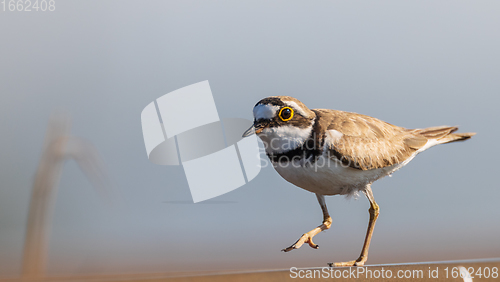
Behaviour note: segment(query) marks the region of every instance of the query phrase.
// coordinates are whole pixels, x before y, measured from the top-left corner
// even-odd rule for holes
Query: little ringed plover
[[[453,133],[459,128],[451,126],[441,126],[419,129],[408,129],[390,124],[375,118],[355,113],[326,109],[310,109],[297,99],[286,96],[274,96],[260,100],[253,109],[254,125],[244,133],[244,137],[256,133],[263,142],[267,155],[278,173],[287,181],[308,191],[315,193],[323,212],[323,223],[316,228],[304,234],[293,244],[282,251],[287,252],[299,248],[306,242],[313,248],[319,248],[311,239],[320,232],[330,228],[332,221],[325,202],[324,195],[353,195],[361,191],[368,199],[370,203],[369,213],[370,218],[364,243],[358,260],[329,264],[333,266],[362,266],[366,262],[371,238],[380,211],[372,193],[371,184],[377,180],[391,174],[405,165],[421,152],[435,145],[465,140],[471,137],[476,133]]]

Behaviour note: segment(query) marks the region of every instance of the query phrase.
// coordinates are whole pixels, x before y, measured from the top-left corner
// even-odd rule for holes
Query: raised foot
[[[305,233],[292,245],[284,249],[281,250],[284,252],[288,252],[292,250],[300,248],[304,243],[308,243],[312,248],[317,249],[319,248],[319,245],[313,243],[312,238],[312,237],[314,237],[307,233]]]
[[[282,250],[284,252],[288,252],[292,250],[300,248],[304,243],[308,243],[312,248],[317,249],[319,248],[319,246],[313,243],[312,238],[320,232],[330,228],[332,221],[331,217],[327,216],[324,220],[322,224],[314,229],[302,235],[294,244],[289,247]]]
[[[344,267],[359,266],[363,266],[366,260],[366,259],[359,258],[358,260],[349,261],[345,262],[332,263],[328,263],[329,266],[332,267]]]

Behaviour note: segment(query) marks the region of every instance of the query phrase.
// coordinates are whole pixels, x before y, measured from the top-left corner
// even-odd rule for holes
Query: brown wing
[[[389,124],[383,121],[364,115],[353,113],[331,110],[313,110],[318,116],[319,127],[326,130],[326,145],[330,153],[336,158],[342,161],[345,165],[362,170],[367,170],[381,168],[400,163],[406,160],[427,143],[427,138],[411,130]]]

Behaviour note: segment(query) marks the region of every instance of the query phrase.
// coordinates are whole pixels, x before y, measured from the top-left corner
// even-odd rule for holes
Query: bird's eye
[[[292,108],[288,107],[283,107],[279,112],[279,116],[282,121],[287,121],[292,119],[294,114],[294,112]]]

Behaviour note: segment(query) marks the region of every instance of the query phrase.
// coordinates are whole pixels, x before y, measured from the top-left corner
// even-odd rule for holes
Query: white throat
[[[257,135],[261,138],[261,139],[265,145],[267,154],[272,154],[283,153],[294,149],[301,146],[307,140],[311,133],[312,129],[312,125],[306,128],[299,128],[295,126],[288,125],[278,126],[280,127],[267,128]]]

